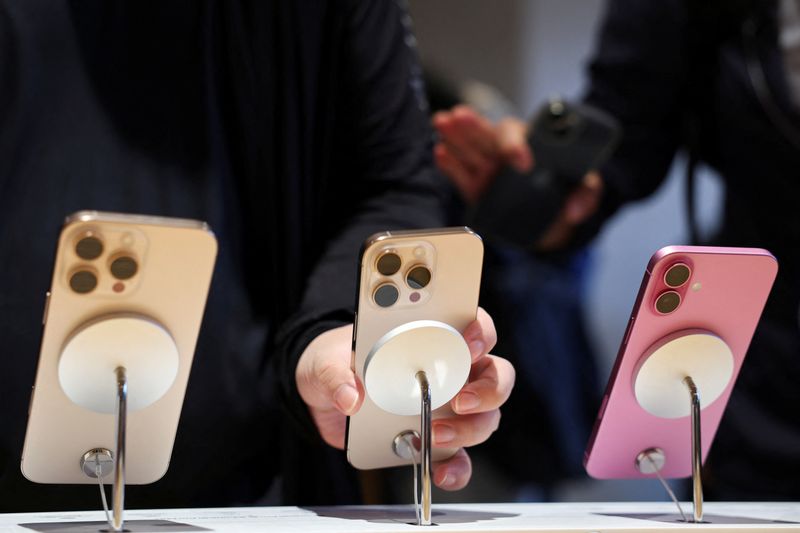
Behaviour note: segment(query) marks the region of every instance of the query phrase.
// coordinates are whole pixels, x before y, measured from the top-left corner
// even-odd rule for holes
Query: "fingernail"
[[[480,397],[475,393],[468,391],[464,391],[459,394],[456,399],[456,412],[461,413],[476,409],[480,404]]]
[[[485,343],[481,340],[474,340],[468,343],[470,352],[473,358],[479,356],[483,354],[485,350]]]
[[[341,384],[335,392],[333,399],[339,410],[346,414],[350,414],[355,407],[358,401],[358,391],[351,384]]]
[[[436,424],[433,428],[433,439],[435,444],[446,444],[453,441],[456,435],[455,429],[451,426],[446,424]]]
[[[455,481],[455,477],[449,474],[446,474],[444,478],[442,480],[440,484],[440,487],[445,488],[443,487],[448,487],[453,485]]]

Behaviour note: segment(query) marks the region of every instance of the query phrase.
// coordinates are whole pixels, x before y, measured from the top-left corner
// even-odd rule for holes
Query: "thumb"
[[[296,370],[296,380],[301,397],[312,408],[327,410],[335,409],[347,416],[357,411],[363,398],[363,390],[350,366],[352,326],[344,326],[320,334],[308,346],[301,357]]]
[[[332,404],[337,410],[346,415],[350,415],[356,412],[361,402],[361,394],[355,378],[355,375],[349,367],[349,365],[343,366],[337,363],[323,366],[321,370],[316,377],[318,384],[318,388],[328,400],[327,404]]]

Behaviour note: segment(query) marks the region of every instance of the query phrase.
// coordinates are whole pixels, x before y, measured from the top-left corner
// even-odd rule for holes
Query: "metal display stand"
[[[80,468],[87,477],[97,479],[101,490],[101,497],[110,528],[114,531],[123,531],[126,477],[126,443],[127,419],[129,412],[144,408],[161,398],[171,387],[177,373],[179,357],[177,346],[168,332],[159,324],[147,318],[129,315],[117,315],[94,320],[79,328],[62,349],[59,365],[59,381],[66,395],[76,404],[91,411],[114,414],[115,449],[113,453],[107,448],[100,447],[87,450],[80,459]],[[109,513],[102,479],[113,471],[111,517]],[[131,381],[135,382],[136,396],[129,398],[128,387]],[[134,343],[129,342],[122,346],[120,339],[137,339]],[[112,377],[114,386],[110,387]]]
[[[392,444],[394,453],[400,457],[411,461],[415,469],[414,493],[417,510],[417,525],[432,526],[432,411],[448,402],[458,393],[468,377],[471,360],[469,349],[460,333],[452,327],[441,322],[426,320],[407,323],[393,329],[376,342],[366,359],[364,367],[364,382],[367,393],[376,405],[387,412],[399,415],[419,415],[420,424],[419,431],[409,429],[398,434]],[[416,457],[418,453],[420,458],[418,468]]]
[[[395,454],[404,459],[411,460],[414,471],[414,497],[416,510],[417,525],[424,526],[432,525],[432,477],[431,466],[432,462],[431,427],[432,419],[430,385],[425,371],[419,371],[415,376],[420,388],[420,432],[408,430],[403,432],[396,436],[393,442],[393,450]],[[418,453],[421,460],[415,459]]]
[[[431,517],[432,493],[431,455],[432,451],[431,436],[432,419],[430,386],[425,371],[419,371],[415,376],[420,386],[420,424],[421,446],[421,459],[420,463],[421,473],[420,477],[421,485],[421,511],[419,516],[418,525],[428,526],[432,524]]]
[[[701,428],[701,410],[700,395],[696,386],[691,376],[686,376],[683,381],[689,390],[691,405],[691,413],[692,441],[691,445],[692,455],[692,475],[693,497],[693,522],[698,523],[703,522],[703,490],[701,473],[702,463]]]
[[[691,522],[703,523],[702,448],[702,409],[720,397],[728,387],[733,377],[733,356],[727,344],[713,333],[702,330],[688,330],[674,334],[656,343],[643,357],[634,385],[635,394],[640,406],[653,415],[671,419],[688,417],[691,429],[691,463],[693,512]],[[636,467],[642,474],[655,474],[664,486],[677,506],[682,517],[687,521],[678,501],[660,473],[668,458],[660,447],[640,451],[635,460]],[[700,388],[705,395],[705,401],[701,402]],[[684,398],[687,391],[689,395],[689,403]]]
[[[700,394],[691,376],[685,376],[683,382],[689,390],[691,411],[691,453],[693,500],[693,523],[703,523],[703,496],[702,473],[701,411]],[[655,474],[677,507],[680,515],[684,521],[688,522],[677,498],[672,490],[660,474],[660,470],[666,465],[666,456],[661,448],[650,448],[639,453],[635,463],[638,470],[644,474]]]
[[[100,486],[104,509],[108,513],[102,480],[113,468],[114,476],[112,490],[112,518],[108,521],[113,531],[123,531],[124,519],[125,484],[125,466],[127,411],[127,375],[124,367],[118,367],[115,371],[117,383],[117,395],[115,419],[116,436],[115,445],[116,453],[104,448],[92,449],[81,458],[81,468],[88,477],[99,479]]]
[[[117,401],[116,424],[116,459],[114,465],[114,477],[112,499],[113,518],[112,526],[115,531],[122,531],[124,519],[125,477],[127,406],[127,379],[125,367],[118,367],[115,371],[117,379]]]

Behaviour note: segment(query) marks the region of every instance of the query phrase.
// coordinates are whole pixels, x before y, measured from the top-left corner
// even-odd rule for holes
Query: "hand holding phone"
[[[539,110],[528,129],[528,147],[533,156],[534,164],[530,172],[522,173],[509,166],[502,167],[492,182],[469,212],[468,222],[487,238],[525,248],[534,246],[555,221],[568,196],[581,182],[586,174],[602,165],[615,148],[620,135],[620,127],[617,121],[602,110],[583,104],[573,104],[553,99]]]
[[[409,463],[394,454],[391,443],[399,431],[419,429],[419,416],[398,416],[379,409],[365,396],[361,372],[354,371],[353,356],[362,361],[369,351],[366,337],[380,338],[381,323],[386,329],[421,317],[441,320],[461,316],[458,323],[472,356],[471,377],[454,399],[437,413],[438,418],[434,423],[434,447],[438,435],[441,462],[434,464],[434,482],[442,488],[453,490],[463,487],[469,479],[472,467],[460,447],[474,445],[488,438],[499,422],[499,406],[507,399],[514,381],[514,370],[506,360],[487,354],[497,340],[491,317],[477,307],[477,277],[480,272],[481,247],[479,238],[463,227],[421,232],[391,232],[377,235],[368,241],[362,253],[357,329],[354,334],[350,326],[334,329],[320,335],[306,348],[299,361],[296,374],[298,388],[325,440],[338,448],[345,445],[345,414],[350,415],[347,441],[348,457],[360,467],[376,468]],[[391,250],[399,251],[400,265],[387,264],[397,259],[387,256],[381,267],[387,275],[379,274],[376,258]],[[375,294],[386,282],[391,282],[397,290],[396,297],[383,291]],[[429,268],[430,278],[421,270],[413,270],[419,267]],[[425,293],[412,298],[412,294],[426,288]],[[367,305],[379,312],[376,316],[366,309]],[[363,410],[369,402],[374,410]]]

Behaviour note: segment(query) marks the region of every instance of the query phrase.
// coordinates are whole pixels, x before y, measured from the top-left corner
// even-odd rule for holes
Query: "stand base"
[[[607,533],[698,531],[721,533],[741,533],[800,530],[800,503],[790,502],[771,503],[767,502],[708,503],[707,524],[699,525],[666,521],[674,518],[674,506],[665,502],[571,503],[438,504],[434,514],[437,527],[430,530],[439,533],[489,533],[501,531],[505,533],[530,533],[534,532],[585,533],[592,531]],[[128,513],[131,520],[126,524],[133,530],[139,520],[167,520],[216,531],[252,531],[275,533],[306,531],[334,533],[408,533],[415,528],[407,524],[408,505],[397,506],[289,507],[254,507],[215,509],[183,509],[133,510]],[[61,529],[42,529],[54,522],[62,527],[97,521],[97,513],[75,512],[48,514],[0,514],[0,531],[19,531],[19,525],[40,531],[65,531]],[[91,531],[80,529],[81,533],[97,533],[97,528]]]
[[[693,523],[703,523],[703,494],[701,469],[702,465],[701,416],[700,394],[691,376],[686,376],[682,381],[688,390],[690,398],[691,424],[691,453],[693,496]],[[643,474],[655,474],[666,490],[677,507],[683,522],[688,522],[674,493],[659,472],[666,465],[667,458],[661,448],[650,448],[639,453],[635,461],[636,469]]]
[[[413,460],[415,447],[420,453],[419,478],[419,491],[415,483],[414,491],[418,525],[431,525],[432,461],[432,410],[445,405],[457,394],[467,380],[471,364],[470,351],[462,335],[450,325],[438,321],[423,320],[411,322],[395,327],[378,340],[367,355],[363,368],[364,384],[368,396],[377,407],[389,413],[403,416],[420,414],[419,449],[414,446],[413,432],[408,430],[400,432],[393,439],[393,451],[398,457],[405,458],[409,456]]]
[[[87,451],[80,460],[80,467],[86,476],[98,479],[103,507],[107,517],[107,525],[114,531],[123,531],[125,487],[126,430],[127,422],[127,377],[125,368],[119,367],[115,370],[117,385],[116,418],[116,454],[104,448],[98,448]],[[112,493],[112,517],[109,517],[104,488],[101,480],[113,470],[114,474]]]
[[[420,389],[420,431],[406,431],[396,436],[393,442],[393,450],[395,454],[404,459],[411,460],[414,470],[414,491],[415,511],[417,518],[417,525],[424,526],[432,525],[431,511],[432,499],[432,486],[431,459],[432,453],[431,432],[431,394],[426,374],[420,370],[416,376]],[[421,457],[419,462],[415,459],[418,453]]]
[[[47,533],[96,533],[109,531],[108,522],[96,521],[90,521],[86,522],[62,522],[40,523],[30,523],[18,524],[21,526],[38,532]],[[146,520],[132,520],[126,523],[124,531],[134,533],[151,533],[155,531],[184,532],[209,531],[205,528],[184,523],[165,520]]]

